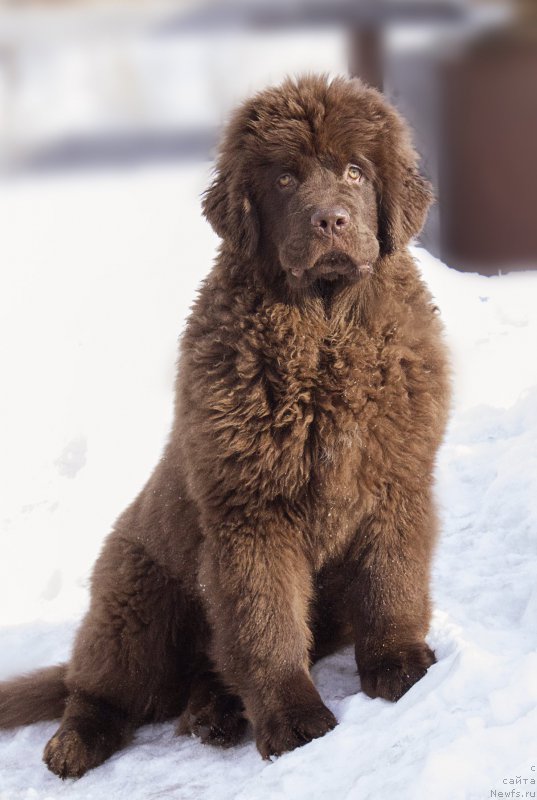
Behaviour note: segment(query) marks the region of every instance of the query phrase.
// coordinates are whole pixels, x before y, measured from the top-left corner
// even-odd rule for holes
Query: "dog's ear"
[[[384,143],[379,174],[379,238],[382,254],[387,255],[405,247],[414,236],[418,235],[424,224],[428,210],[433,200],[432,186],[420,173],[418,167],[418,157],[411,144],[404,124],[397,119],[398,124],[391,127],[391,134]]]
[[[243,258],[249,258],[253,256],[257,248],[259,229],[257,215],[247,187],[242,179],[240,167],[235,169],[223,166],[224,156],[221,156],[213,181],[203,195],[202,208],[205,216],[217,234],[234,248]]]

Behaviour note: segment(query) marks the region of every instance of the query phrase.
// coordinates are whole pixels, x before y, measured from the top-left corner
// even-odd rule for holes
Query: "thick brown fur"
[[[406,246],[422,226],[431,197],[402,120],[377,92],[353,81],[307,77],[258,94],[236,111],[224,138],[213,181],[204,198],[204,213],[223,240],[214,268],[202,285],[182,338],[177,382],[175,422],[165,453],[141,494],[119,519],[104,546],[93,573],[91,607],[78,633],[70,662],[64,669],[0,685],[0,727],[24,724],[64,713],[60,728],[45,749],[46,764],[61,777],[76,777],[96,766],[128,740],[136,724],[180,716],[179,732],[194,732],[207,742],[229,745],[239,740],[249,719],[262,756],[283,753],[329,731],[337,722],[323,703],[308,674],[312,661],[352,642],[364,692],[397,701],[435,660],[424,640],[430,617],[429,566],[437,529],[432,491],[435,455],[443,434],[450,397],[441,324]]]

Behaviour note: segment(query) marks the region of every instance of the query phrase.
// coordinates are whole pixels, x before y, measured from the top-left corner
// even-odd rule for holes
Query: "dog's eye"
[[[289,188],[293,184],[293,180],[292,176],[288,173],[283,173],[285,174],[280,175],[277,180],[277,184],[279,188],[284,189]]]
[[[363,174],[361,170],[358,166],[351,164],[347,170],[347,178],[352,182],[359,182],[362,180]]]

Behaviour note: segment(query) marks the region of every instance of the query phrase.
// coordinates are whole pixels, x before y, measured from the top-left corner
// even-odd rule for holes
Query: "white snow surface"
[[[433,571],[434,613],[429,639],[439,660],[396,706],[362,695],[351,650],[323,660],[313,671],[316,684],[340,723],[332,733],[272,762],[262,761],[251,739],[231,750],[219,751],[186,737],[175,737],[173,723],[143,727],[129,747],[78,781],[60,782],[41,762],[42,748],[57,724],[45,723],[0,734],[0,800],[263,800],[380,799],[482,800],[502,791],[536,791],[537,756],[537,274],[528,272],[488,278],[456,272],[417,247],[413,252],[441,310],[453,356],[455,397],[448,435],[438,458],[438,499],[443,524]],[[114,519],[139,490],[159,457],[170,424],[176,341],[199,281],[209,269],[218,242],[199,212],[199,194],[208,180],[209,164],[123,172],[15,179],[0,186],[2,291],[0,297],[1,378],[0,407],[1,462],[0,678],[67,659],[75,627],[88,604],[88,578],[91,566]]]

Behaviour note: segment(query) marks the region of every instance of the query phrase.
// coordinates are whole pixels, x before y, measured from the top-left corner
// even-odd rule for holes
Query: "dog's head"
[[[356,80],[337,79],[330,82],[322,77],[308,77],[261,92],[238,109],[228,126],[217,163],[215,179],[204,196],[204,213],[217,233],[232,247],[240,261],[250,260],[258,251],[276,267],[284,270],[291,286],[306,286],[317,280],[355,279],[371,271],[380,257],[404,248],[421,229],[432,198],[429,183],[418,173],[417,160],[405,123],[379,93]]]

